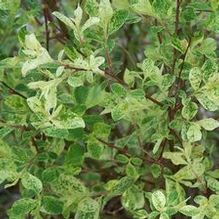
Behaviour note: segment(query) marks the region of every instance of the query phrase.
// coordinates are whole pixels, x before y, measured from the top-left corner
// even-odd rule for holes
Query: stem
[[[110,72],[111,74],[112,72],[112,62],[109,52],[107,45],[105,45],[106,58]]]
[[[4,82],[2,81],[0,81],[1,84],[2,82],[2,85],[9,89],[11,92],[23,98],[23,99],[27,99],[28,98],[14,89],[12,88]]]
[[[112,80],[120,84],[126,88],[127,90],[127,84],[122,80],[116,76],[110,73],[105,70],[105,75],[109,76]],[[150,100],[154,103],[160,106],[161,107],[162,107],[165,105],[159,101],[148,95],[145,95],[145,98]],[[77,71],[86,71],[86,69],[84,69],[76,68],[68,64],[60,63],[60,65],[64,66],[66,68],[71,69]]]
[[[101,139],[96,137],[96,139],[105,145],[113,149],[115,149],[120,153],[126,155],[127,157],[131,157],[129,153],[128,155],[127,149],[123,148],[121,148],[111,143],[105,141]]]
[[[183,61],[180,69],[179,76],[178,76],[180,80],[181,81],[183,81],[181,79],[181,75],[184,67],[185,61],[189,48],[191,44],[191,39],[190,37],[188,44],[188,45],[185,52],[183,57]],[[179,84],[179,90],[181,86],[181,82]]]
[[[160,148],[161,146],[161,152],[159,158],[158,157],[157,161],[160,161],[162,157],[167,141],[167,138],[165,138],[161,143]]]
[[[165,106],[163,104],[163,103],[160,102],[152,97],[148,95],[145,95],[145,98],[150,100],[154,103],[160,106],[161,107]]]
[[[178,36],[179,30],[179,24],[180,8],[180,2],[181,4],[180,0],[176,0],[176,9],[175,24],[175,35]],[[177,60],[177,51],[174,47],[173,52],[173,58],[172,73],[174,74],[176,62]]]
[[[181,1],[180,0],[176,0],[176,10],[175,25],[175,34],[178,35],[179,29],[179,22],[180,8]]]
[[[157,36],[160,44],[162,44],[162,40],[163,41],[160,33],[158,31]],[[155,21],[155,25],[158,26],[158,22],[156,18]]]
[[[48,27],[48,20],[49,14],[48,9],[48,5],[45,3],[43,6],[43,11],[45,23],[45,27],[46,39],[46,48],[48,52],[49,50],[49,38],[50,40],[49,35],[50,33]]]

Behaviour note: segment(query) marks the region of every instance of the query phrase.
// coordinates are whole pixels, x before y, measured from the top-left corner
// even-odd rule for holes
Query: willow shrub
[[[164,0],[88,0],[79,2],[57,1],[21,1],[1,1],[1,22],[5,24],[1,29],[1,36],[6,36],[1,47],[0,77],[1,81],[0,136],[0,182],[5,188],[14,187],[19,190],[19,197],[7,211],[9,219],[37,218],[64,218],[87,219],[109,218],[164,219],[172,218],[219,219],[219,188],[218,149],[217,145],[218,133],[219,83],[217,47],[216,36],[219,32],[219,4],[217,0],[204,1]]]

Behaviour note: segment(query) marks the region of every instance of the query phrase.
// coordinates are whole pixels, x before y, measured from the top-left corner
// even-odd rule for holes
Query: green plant
[[[79,219],[122,218],[151,219],[186,218],[201,219],[219,219],[219,190],[218,147],[218,134],[216,130],[219,126],[218,116],[219,98],[218,54],[216,36],[219,32],[219,2],[215,0],[204,1],[162,0],[106,0],[65,1],[32,1],[5,0],[0,2],[0,15],[2,24],[0,34],[4,40],[0,48],[0,91],[0,182],[5,188],[14,187],[18,188],[20,196],[8,210],[9,219],[22,219],[29,216],[35,218],[72,218]]]

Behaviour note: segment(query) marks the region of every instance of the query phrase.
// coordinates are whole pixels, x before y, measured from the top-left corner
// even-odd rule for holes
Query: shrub
[[[0,105],[0,182],[9,192],[12,187],[20,196],[6,211],[10,219],[37,218],[64,218],[87,219],[109,218],[164,219],[172,218],[219,219],[219,198],[218,139],[219,80],[218,67],[218,54],[216,37],[219,32],[219,4],[217,0],[204,1],[162,0],[119,0],[51,1],[7,0],[0,2],[0,33],[2,41],[0,48],[0,79],[1,84]]]

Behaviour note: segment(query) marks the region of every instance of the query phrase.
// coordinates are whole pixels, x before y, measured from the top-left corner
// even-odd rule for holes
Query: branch
[[[178,35],[179,29],[179,22],[180,8],[181,1],[180,0],[176,0],[176,10],[175,25],[175,34]]]
[[[96,139],[105,145],[113,149],[115,149],[120,153],[126,155],[127,157],[131,157],[130,154],[129,155],[127,149],[123,148],[121,148],[111,143],[105,141],[101,139],[96,137]]]
[[[176,0],[176,9],[175,24],[175,35],[178,36],[179,30],[179,22],[180,10],[180,6],[181,2],[180,0]],[[177,58],[176,55],[177,57],[177,51],[174,47],[173,51],[173,55],[174,59],[173,57],[172,73],[174,74],[175,68],[175,66]]]
[[[0,81],[1,84],[2,82],[2,85],[9,89],[11,92],[23,98],[23,99],[27,99],[28,98],[14,89],[12,88],[3,81]]]
[[[157,36],[160,44],[162,44],[162,40],[163,41],[160,33],[158,31]],[[158,26],[158,22],[156,18],[155,21],[155,25]]]
[[[48,6],[45,2],[43,5],[43,13],[45,22],[45,26],[46,40],[46,48],[48,52],[49,50],[49,38],[50,40],[49,35],[50,33],[48,27],[48,23],[49,15]]]
[[[161,151],[160,155],[157,160],[158,161],[160,161],[162,157],[167,141],[167,138],[165,138],[161,143],[160,148],[161,146]]]
[[[106,70],[105,69],[105,74],[111,78],[112,79],[114,79],[112,80],[120,84],[125,87],[127,87],[127,84],[122,80],[115,75],[111,73],[110,73]]]
[[[178,75],[179,79],[181,79],[181,75],[184,67],[185,61],[189,48],[191,44],[191,39],[190,37],[188,44],[188,45],[185,52],[183,57],[183,61],[179,72],[179,77]],[[181,85],[181,81],[179,85],[180,87]]]
[[[122,80],[116,76],[112,74],[111,74],[105,70],[105,72],[104,72],[106,76],[104,77],[108,76],[114,81],[120,84],[126,88],[127,90],[127,84]],[[60,65],[64,66],[66,68],[71,69],[77,71],[86,71],[86,69],[78,68],[76,68],[68,64],[60,63]],[[154,103],[160,106],[161,107],[162,107],[165,105],[152,97],[148,95],[145,95],[145,98],[150,100]]]
[[[109,52],[107,45],[106,46],[105,50],[106,54],[106,58],[110,72],[111,74],[112,72],[112,62]]]
[[[161,107],[163,107],[165,105],[152,97],[148,95],[145,95],[145,98],[150,100],[154,103],[160,106]]]

